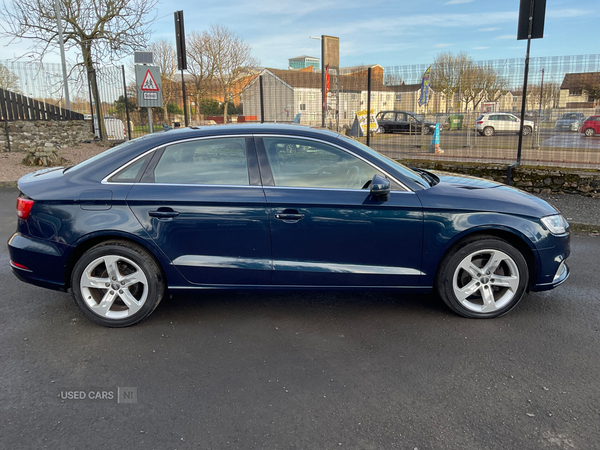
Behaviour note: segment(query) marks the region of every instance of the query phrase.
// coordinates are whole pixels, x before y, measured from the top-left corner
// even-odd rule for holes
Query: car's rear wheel
[[[494,133],[494,128],[489,126],[484,128],[483,133],[484,136],[489,137],[493,135]]]
[[[425,127],[425,129],[424,134],[427,135],[428,135],[432,133],[432,131],[429,127]]]
[[[528,126],[524,126],[523,131],[523,136],[527,136],[531,134],[532,132],[532,128]]]
[[[132,325],[142,320],[152,313],[163,297],[165,290],[165,283],[160,269],[152,257],[144,250],[138,246],[127,242],[111,241],[98,245],[85,252],[75,265],[71,278],[72,293],[77,305],[89,319],[101,325],[111,327],[124,327]]]
[[[595,130],[592,128],[587,128],[584,132],[585,136],[589,137],[593,137],[595,134]]]
[[[505,314],[517,305],[524,294],[529,278],[529,273],[526,261],[520,251],[505,241],[491,236],[483,236],[466,241],[449,253],[441,263],[436,282],[436,289],[443,300],[451,309],[460,315],[470,318],[492,318]]]

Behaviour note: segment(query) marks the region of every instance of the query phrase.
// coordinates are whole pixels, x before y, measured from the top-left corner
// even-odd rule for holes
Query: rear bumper
[[[65,251],[68,246],[59,246],[53,243],[16,233],[11,236],[8,242],[8,247],[11,263],[11,270],[20,280],[34,285],[55,290],[66,291],[65,274],[66,259]]]

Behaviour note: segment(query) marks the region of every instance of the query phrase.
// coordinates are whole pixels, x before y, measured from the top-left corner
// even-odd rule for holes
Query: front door
[[[420,282],[422,239],[422,213],[420,201],[414,193],[405,191],[393,182],[395,190],[387,201],[373,199],[368,188],[369,182],[376,173],[384,174],[376,167],[344,149],[322,141],[280,136],[258,139],[257,146],[270,218],[273,259],[273,285],[355,286],[417,286]]]

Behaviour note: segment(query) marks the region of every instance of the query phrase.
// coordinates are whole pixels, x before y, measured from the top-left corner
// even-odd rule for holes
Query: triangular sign
[[[147,70],[147,72],[141,85],[140,90],[143,91],[159,91],[159,88],[152,75],[150,70]]]

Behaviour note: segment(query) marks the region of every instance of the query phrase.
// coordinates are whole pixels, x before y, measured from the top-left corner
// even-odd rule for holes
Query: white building
[[[299,124],[313,126],[320,126],[322,110],[321,97],[321,73],[273,69],[264,69],[260,72],[263,82],[263,89],[265,122],[293,122],[299,113]],[[340,125],[351,125],[354,120],[357,111],[366,109],[367,103],[367,78],[360,73],[339,76],[339,113]],[[394,93],[377,79],[371,79],[371,108],[375,111],[394,109]],[[259,77],[255,77],[245,91],[242,99],[245,115],[256,116],[261,120]],[[328,112],[326,119],[327,124],[336,124],[335,112],[337,107],[336,90],[336,77],[332,76],[330,80],[330,84],[327,108]]]

